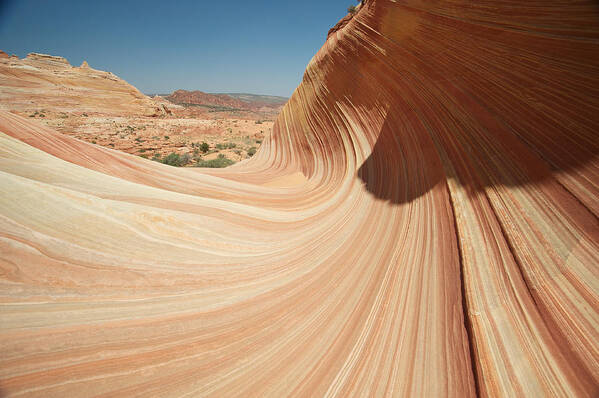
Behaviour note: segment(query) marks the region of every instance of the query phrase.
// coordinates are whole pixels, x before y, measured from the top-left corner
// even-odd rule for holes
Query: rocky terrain
[[[194,167],[199,160],[210,160],[222,155],[236,162],[250,157],[261,144],[265,136],[272,131],[273,120],[234,119],[228,114],[217,117],[199,116],[201,117],[179,116],[159,118],[95,115],[80,116],[59,113],[45,112],[42,119],[39,114],[30,114],[30,118],[63,133],[91,143],[152,159],[159,160],[172,153],[190,158],[183,166]],[[201,151],[198,147],[204,143],[208,144],[209,150]]]
[[[2,53],[0,57],[0,108],[34,120],[65,134],[99,145],[156,160],[162,160],[171,153],[185,160],[180,166],[197,166],[222,156],[234,162],[249,158],[257,149],[265,136],[271,132],[274,119],[281,108],[281,104],[266,107],[254,101],[255,106],[246,106],[249,102],[222,95],[215,98],[229,98],[238,107],[196,107],[197,101],[183,106],[175,104],[160,96],[148,97],[134,87],[111,73],[93,69],[85,62],[79,67],[72,67],[65,58],[33,53],[22,59]],[[210,148],[204,151],[199,148],[204,142]]]
[[[365,0],[357,13],[335,29],[307,67],[304,78],[254,156],[225,169],[176,168],[80,140],[40,124],[37,119],[0,110],[0,391],[4,396],[323,397],[598,397],[599,393],[599,13],[596,1],[477,1]]]

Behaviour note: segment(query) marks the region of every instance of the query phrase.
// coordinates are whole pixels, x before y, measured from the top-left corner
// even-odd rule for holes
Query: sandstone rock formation
[[[80,112],[122,115],[158,115],[162,113],[160,106],[125,81],[111,73],[93,69],[84,61],[80,68],[72,67],[65,58],[43,54],[31,53],[24,59],[0,57],[0,109],[30,112],[43,110],[57,112]]]
[[[180,110],[184,108],[184,107],[171,102],[165,98],[158,95],[156,95],[152,97],[152,99],[156,105],[160,106],[164,106],[164,107],[169,109],[169,113],[170,111],[171,110]]]
[[[5,394],[40,396],[110,395],[115,396],[259,396],[554,397],[597,396],[599,392],[599,162],[599,14],[595,2],[421,1],[369,0],[345,26],[333,32],[307,68],[304,79],[280,115],[273,132],[252,159],[223,170],[176,169],[75,140],[8,113],[0,113],[0,264],[2,288],[0,302],[0,388]]]

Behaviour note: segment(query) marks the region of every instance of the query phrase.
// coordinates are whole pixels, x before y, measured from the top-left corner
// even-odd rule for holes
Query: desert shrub
[[[264,123],[260,120],[258,120],[254,123],[257,124],[261,124]]]
[[[165,164],[172,166],[178,167],[182,167],[183,166],[189,161],[189,157],[188,156],[186,160],[185,158],[174,152],[172,152],[161,160],[162,163]]]
[[[226,156],[222,154],[218,154],[220,155],[216,159],[208,160],[204,160],[198,159],[195,165],[195,167],[218,168],[223,168],[231,165],[236,163],[230,159],[226,158]]]
[[[205,153],[210,149],[209,144],[205,143],[207,142],[202,142],[202,144],[200,146],[200,150],[204,153]]]
[[[349,6],[347,10],[349,12],[347,13],[355,14],[357,10],[356,7],[357,6],[352,5],[350,6]]]
[[[165,141],[166,140],[169,140],[171,138],[168,136],[164,136]]]
[[[262,142],[262,140],[256,140],[257,145],[258,144],[261,144]]]
[[[215,145],[216,149],[220,150],[227,149],[232,149],[236,147],[236,144],[234,143],[226,143],[222,144],[220,143]]]
[[[249,148],[247,152],[248,156],[252,157],[256,152],[258,150],[254,147],[250,147],[252,148]]]
[[[154,155],[153,155],[151,160],[160,162],[161,161],[161,157],[160,153],[154,153]]]

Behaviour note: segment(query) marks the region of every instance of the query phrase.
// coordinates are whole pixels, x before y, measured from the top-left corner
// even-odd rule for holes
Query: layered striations
[[[598,396],[599,379],[599,199],[599,11],[595,2],[369,1],[335,30],[307,68],[304,79],[280,115],[273,132],[252,159],[223,170],[177,169],[78,141],[6,112],[0,114],[0,280],[0,389],[5,395],[56,396],[97,395],[224,396],[531,396]]]

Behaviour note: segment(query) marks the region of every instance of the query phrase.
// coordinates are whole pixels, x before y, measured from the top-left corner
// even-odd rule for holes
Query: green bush
[[[227,158],[223,154],[219,154],[217,158],[216,159],[208,160],[202,160],[200,159],[196,161],[195,167],[218,168],[222,168],[227,167],[235,163],[235,162]]]
[[[175,153],[170,153],[161,160],[162,163],[165,164],[178,167],[180,166],[180,155],[179,155]]]
[[[161,160],[162,163],[165,164],[172,166],[179,167],[185,166],[189,161],[189,159],[190,159],[188,154],[180,155],[176,153],[172,152]]]
[[[252,157],[256,152],[258,150],[254,147],[250,147],[252,148],[249,148],[247,152],[248,156]]]
[[[236,147],[236,144],[234,143],[228,143],[220,144],[220,143],[215,145],[216,149],[220,150],[227,149],[232,149]]]
[[[355,14],[357,10],[356,7],[357,6],[352,5],[350,6],[349,6],[347,10],[349,12],[347,13]]]
[[[200,146],[200,150],[204,153],[208,152],[209,148],[210,150],[209,144],[205,143],[207,142],[202,142],[202,144]]]

